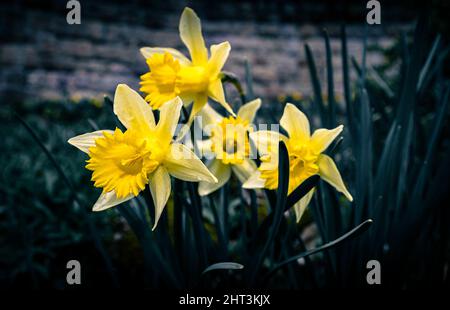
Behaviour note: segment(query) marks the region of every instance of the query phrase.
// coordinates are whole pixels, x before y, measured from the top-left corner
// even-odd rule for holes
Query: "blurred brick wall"
[[[97,97],[112,93],[118,83],[126,83],[137,89],[140,75],[148,69],[139,52],[141,46],[169,46],[185,50],[178,36],[178,18],[187,2],[170,0],[146,5],[145,1],[109,2],[81,1],[81,25],[67,25],[66,20],[65,0],[43,3],[33,1],[21,1],[8,4],[0,3],[0,96],[11,101],[23,98],[46,99]],[[301,22],[292,22],[292,16],[297,8],[289,1],[280,8],[247,1],[241,3],[234,1],[209,8],[206,1],[194,1],[193,8],[197,10],[202,19],[203,31],[208,45],[229,40],[233,49],[225,69],[243,78],[246,58],[253,68],[256,95],[267,99],[290,93],[310,93],[311,89],[303,45],[310,44],[318,66],[324,89],[326,85],[325,55],[321,29],[326,28],[330,34],[334,58],[334,70],[337,92],[341,92],[341,66],[339,32],[340,22],[334,15],[328,20],[325,15],[320,22],[311,17],[330,10],[335,13],[338,6],[316,5],[310,3],[299,17]],[[347,26],[349,52],[359,60],[361,56],[362,36],[364,32],[365,3],[351,6],[349,21],[361,21]],[[383,21],[381,26],[369,27],[369,43],[387,47],[393,44],[397,36],[411,25],[403,21]],[[379,52],[369,52],[367,61],[374,66],[384,60]],[[286,22],[277,17],[287,15]],[[249,14],[249,19],[242,18],[241,14]]]

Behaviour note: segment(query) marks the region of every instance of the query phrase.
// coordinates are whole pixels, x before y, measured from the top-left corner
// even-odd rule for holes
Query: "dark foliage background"
[[[115,124],[111,106],[101,95],[111,93],[117,83],[126,82],[136,88],[138,75],[146,70],[136,47],[146,45],[180,45],[175,30],[179,14],[185,5],[191,5],[205,22],[214,40],[221,40],[226,32],[239,31],[240,21],[247,20],[248,38],[231,37],[237,44],[235,59],[230,59],[230,71],[236,71],[245,87],[247,97],[262,96],[264,104],[259,120],[278,120],[285,102],[294,102],[312,118],[314,127],[330,127],[333,122],[346,124],[345,138],[335,151],[335,158],[356,199],[351,206],[342,201],[326,186],[320,185],[319,196],[298,226],[290,219],[281,222],[281,234],[275,241],[270,263],[262,266],[264,272],[282,260],[336,238],[367,218],[374,218],[374,223],[367,233],[343,246],[305,259],[303,264],[280,269],[269,283],[270,287],[305,288],[365,285],[364,262],[375,257],[383,263],[388,286],[401,288],[448,286],[450,219],[448,208],[449,142],[448,101],[449,75],[448,4],[444,1],[432,1],[429,7],[429,24],[425,34],[414,34],[414,27],[421,10],[418,3],[407,1],[382,1],[383,25],[377,28],[364,27],[365,1],[227,1],[212,3],[208,1],[126,1],[82,1],[84,28],[60,27],[65,20],[65,1],[16,1],[1,4],[0,23],[0,130],[2,134],[0,158],[0,288],[70,288],[66,283],[66,261],[78,259],[83,267],[83,287],[161,287],[171,286],[154,271],[149,281],[145,252],[133,232],[136,227],[116,211],[93,213],[89,210],[100,192],[91,186],[89,173],[83,168],[85,156],[65,143],[69,137],[89,131],[94,127],[114,128]],[[248,244],[242,238],[242,200],[236,182],[228,189],[231,198],[224,202],[225,192],[203,202],[204,229],[210,236],[210,264],[224,257],[214,252],[219,237],[211,205],[229,205],[229,241],[226,258],[241,262],[251,262],[250,257],[261,245],[252,243],[249,252],[242,253]],[[173,239],[176,197],[172,197],[165,216],[167,231],[151,238],[167,257],[173,256],[163,245]],[[227,274],[208,273],[206,280],[213,286],[242,286],[244,276],[234,272]],[[202,270],[194,253],[189,259],[183,251],[177,257],[181,274]],[[349,41],[359,42],[354,50],[349,50],[348,69],[342,62],[341,27],[345,22]],[[331,39],[333,76],[328,75],[326,46],[321,29],[327,27]],[[279,49],[289,50],[282,57],[293,56],[295,63],[282,63],[276,56]],[[202,285],[195,274],[189,274],[182,285]],[[255,39],[257,49],[245,49],[240,42]],[[232,86],[227,85],[228,93],[236,105],[240,100]],[[286,66],[299,73],[291,80],[282,73]],[[259,210],[260,224],[271,210],[261,206]],[[314,65],[305,48],[305,42],[313,49]],[[30,126],[38,139],[34,138],[21,120]],[[278,40],[284,45],[270,46],[270,40]],[[265,196],[258,196],[258,203],[265,204]],[[261,45],[260,57],[252,57]],[[43,147],[50,151],[52,158],[43,152]],[[142,202],[134,202],[136,211]],[[194,236],[188,245],[196,245]],[[274,61],[279,70],[269,66]],[[289,42],[299,43],[289,48]]]

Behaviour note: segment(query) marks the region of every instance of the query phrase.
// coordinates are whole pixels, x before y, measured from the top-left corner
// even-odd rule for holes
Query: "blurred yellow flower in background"
[[[331,130],[325,129],[317,129],[311,136],[309,122],[305,114],[292,104],[288,103],[285,108],[279,124],[288,132],[289,137],[274,131],[258,131],[250,134],[250,137],[255,144],[261,156],[261,164],[256,171],[243,185],[244,188],[259,188],[276,189],[278,186],[278,146],[280,139],[284,142],[288,150],[290,173],[288,195],[308,178],[318,173],[322,179],[331,185],[338,191],[342,193],[351,201],[353,200],[344,183],[333,159],[323,153],[332,142],[343,130],[343,126],[341,125]],[[314,188],[310,192],[294,205],[298,222],[314,194]]]
[[[206,133],[210,135],[210,139],[199,141],[198,145],[203,154],[211,153],[215,157],[208,166],[209,170],[218,178],[218,183],[199,182],[199,194],[202,196],[210,194],[223,186],[229,180],[232,171],[236,175],[240,182],[244,183],[256,169],[256,165],[250,157],[250,146],[248,134],[253,129],[251,125],[261,104],[261,99],[256,99],[243,105],[239,110],[236,117],[223,117],[208,105],[203,108],[199,114],[202,119],[203,126]]]
[[[153,109],[158,109],[166,102],[178,96],[182,99],[185,106],[193,103],[192,109],[188,124],[192,122],[193,118],[207,102],[208,97],[220,103],[230,114],[234,115],[232,109],[226,101],[221,80],[221,71],[228,57],[231,48],[229,42],[225,42],[211,46],[209,59],[207,49],[202,35],[200,20],[193,10],[185,7],[180,20],[179,29],[181,39],[188,49],[191,57],[191,61],[176,49],[157,47],[145,47],[140,50],[145,59],[151,71],[141,76],[141,91],[147,94],[145,99]]]
[[[95,187],[99,187],[104,190],[93,207],[93,211],[101,211],[117,205],[138,195],[149,184],[155,207],[155,228],[169,197],[171,190],[170,175],[185,181],[194,181],[217,182],[217,180],[191,150],[183,145],[172,141],[175,130],[179,119],[182,102],[178,97],[161,107],[159,121],[156,125],[152,110],[140,95],[124,84],[120,84],[117,88],[114,99],[114,112],[126,129],[123,133],[118,127],[115,131],[107,130],[101,130],[73,137],[68,142],[89,155],[86,168],[92,171],[92,179]]]

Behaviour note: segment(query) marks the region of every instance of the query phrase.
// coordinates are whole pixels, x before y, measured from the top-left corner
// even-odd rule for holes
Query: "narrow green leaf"
[[[261,252],[256,254],[256,257],[254,263],[250,272],[250,283],[252,286],[255,282],[257,274],[268,251],[272,246],[278,231],[282,219],[286,204],[287,200],[287,196],[289,184],[289,157],[288,153],[287,148],[283,141],[279,141],[279,153],[278,180],[277,199],[275,209],[273,211],[274,215],[272,224],[270,229],[270,233],[268,238]]]
[[[356,153],[357,157],[356,166],[356,186],[357,190],[356,201],[357,207],[356,220],[358,221],[367,216],[367,212],[366,208],[371,208],[372,184],[372,147],[373,149],[372,140],[372,117],[370,107],[369,98],[366,90],[363,86],[360,91],[360,118],[359,122],[360,124],[358,135],[358,140]]]
[[[302,198],[311,190],[317,185],[320,179],[320,175],[313,175],[300,184],[288,197],[285,207],[285,211],[289,210],[290,208]]]
[[[313,85],[314,97],[315,106],[319,111],[321,118],[321,125],[326,126],[326,121],[327,117],[322,97],[322,92],[320,82],[319,80],[313,54],[312,53],[308,44],[305,44],[304,46],[310,74],[311,81]]]
[[[227,252],[227,244],[225,241],[225,239],[222,224],[219,217],[218,213],[217,208],[212,195],[208,195],[209,200],[209,204],[213,214],[214,222],[219,245],[222,252],[222,256],[226,258]]]
[[[232,262],[222,262],[220,263],[216,263],[209,266],[202,272],[202,275],[214,270],[239,270],[244,269],[244,266],[238,263]]]
[[[342,58],[343,78],[344,90],[344,94],[346,106],[347,114],[346,112],[348,122],[347,122],[352,139],[353,139],[355,132],[354,115],[352,101],[352,97],[350,85],[350,78],[348,60],[348,55],[347,38],[345,26],[343,25],[341,28],[341,38]]]
[[[195,183],[191,182],[186,182],[190,196],[191,204],[189,209],[193,224],[194,233],[196,237],[195,243],[196,242],[200,265],[203,269],[207,262],[207,252],[205,240],[205,230],[203,226],[201,212],[201,202],[200,198],[198,194],[198,190]]]
[[[439,34],[434,41],[433,45],[429,53],[426,61],[420,73],[419,79],[416,87],[418,92],[421,92],[424,80],[429,72],[431,65],[432,62],[440,44],[441,39],[441,35]]]
[[[373,222],[370,218],[354,228],[350,231],[338,238],[332,241],[312,250],[307,251],[300,254],[292,257],[280,263],[270,270],[268,274],[264,278],[266,281],[278,270],[284,266],[301,258],[303,258],[322,251],[329,249],[338,245],[344,241],[359,236],[369,228]]]
[[[245,62],[245,77],[247,92],[247,100],[251,100],[255,99],[255,97],[253,87],[253,79],[252,70],[250,62],[246,59]]]
[[[234,74],[230,72],[227,72],[223,71],[222,74],[222,82],[225,83],[229,83],[234,86],[237,91],[239,95],[241,100],[241,104],[245,104],[247,101],[246,96],[243,89],[242,85],[238,77]]]
[[[336,124],[336,108],[334,88],[333,66],[332,59],[332,52],[328,33],[325,29],[322,35],[324,35],[326,51],[327,76],[328,98],[328,114],[329,116],[328,125],[330,128],[334,128]]]
[[[422,194],[427,181],[428,177],[430,173],[430,163],[435,153],[436,148],[439,136],[442,129],[447,112],[449,103],[450,89],[450,85],[447,85],[447,87],[441,98],[440,103],[439,109],[436,114],[436,119],[434,123],[434,128],[430,140],[425,158],[423,162],[422,167],[418,176],[417,181],[412,194],[411,201],[416,206],[423,198]]]
[[[331,157],[332,157],[336,154],[340,147],[344,139],[343,137],[339,137],[333,144],[330,149],[331,150],[327,151],[328,155]]]

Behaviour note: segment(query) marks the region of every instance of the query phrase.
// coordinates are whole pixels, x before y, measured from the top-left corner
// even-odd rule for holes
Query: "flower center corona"
[[[248,132],[250,128],[249,123],[239,117],[235,118],[231,116],[227,118],[225,118],[212,129],[211,135],[211,139],[213,142],[210,150],[216,154],[216,158],[220,160],[225,164],[241,164],[245,158],[249,156],[250,150],[250,146],[248,136]]]
[[[148,138],[143,138],[129,130],[123,133],[120,129],[116,129],[114,133],[104,132],[104,136],[97,139],[94,146],[89,149],[89,154],[90,158],[87,162],[86,168],[93,171],[92,178],[94,182],[94,186],[103,188],[103,192],[115,191],[118,198],[123,198],[132,194],[136,196],[143,190],[148,182],[148,175],[155,170],[159,164],[160,152],[159,147],[155,148],[155,142]]]
[[[167,52],[163,54],[154,54],[146,60],[150,70],[151,71],[141,76],[141,86],[140,90],[148,94],[145,99],[150,104],[153,109],[159,109],[162,104],[178,96],[207,92],[209,81],[206,68],[202,66],[182,65],[171,54]]]
[[[290,193],[309,177],[318,173],[319,169],[317,164],[318,156],[308,144],[303,143],[290,139],[287,144],[289,159],[289,169],[290,173],[289,180],[289,188],[288,193]],[[270,164],[272,159],[269,155],[261,157],[262,163],[258,169],[261,173],[260,177],[265,180],[265,187],[269,189],[276,189],[278,186],[278,165]]]

